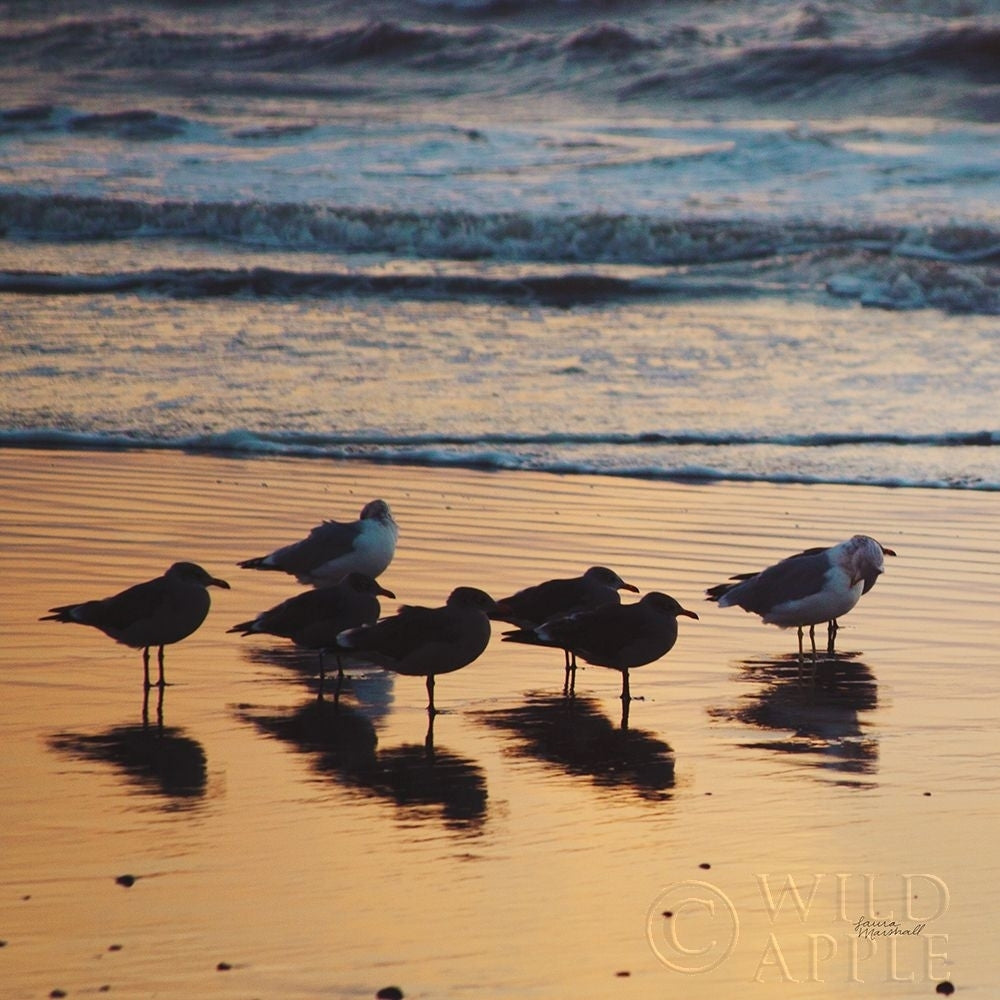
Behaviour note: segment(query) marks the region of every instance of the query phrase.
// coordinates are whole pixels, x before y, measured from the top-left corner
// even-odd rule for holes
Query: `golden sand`
[[[3,607],[0,711],[7,755],[0,782],[4,812],[0,888],[0,997],[90,994],[108,985],[113,996],[368,996],[394,982],[409,996],[856,996],[859,982],[895,996],[928,996],[938,978],[987,988],[998,980],[990,927],[1000,905],[996,855],[998,510],[996,494],[722,483],[700,484],[147,452],[118,452],[0,451]],[[401,530],[396,558],[381,580],[405,603],[439,604],[460,583],[498,595],[604,563],[643,590],[663,589],[697,612],[666,659],[633,672],[629,730],[622,731],[619,675],[593,666],[580,671],[575,705],[562,701],[560,654],[493,641],[477,663],[439,679],[433,748],[427,749],[423,682],[364,670],[347,688],[343,726],[323,751],[304,735],[315,712],[311,657],[295,658],[282,642],[228,635],[226,629],[301,589],[290,577],[237,569],[236,562],[298,538],[325,516],[348,521],[374,496],[389,500]],[[860,530],[899,552],[875,588],[842,623],[838,660],[802,677],[794,660],[795,635],[703,601],[705,587],[811,545],[831,544]],[[140,655],[89,629],[37,620],[50,606],[113,593],[186,558],[231,582],[196,635],[169,650],[160,730],[153,693],[145,744],[189,767],[183,789],[149,761],[124,760],[128,739],[143,741]],[[674,895],[698,884],[694,907],[724,923],[670,923],[663,911],[686,913]],[[887,918],[897,925],[873,943],[856,921]]]

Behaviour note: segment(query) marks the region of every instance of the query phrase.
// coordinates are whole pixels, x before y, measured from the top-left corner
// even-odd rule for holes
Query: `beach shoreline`
[[[997,815],[986,794],[992,786],[996,579],[1000,498],[989,493],[727,483],[700,484],[273,458],[219,457],[168,452],[21,450],[0,450],[5,634],[0,671],[5,722],[15,748],[1,794],[9,805],[0,922],[11,998],[111,985],[115,993],[184,995],[365,996],[399,978],[410,995],[469,996],[473,981],[506,998],[568,986],[576,996],[639,996],[671,987],[670,973],[644,936],[645,911],[663,884],[701,877],[725,889],[743,919],[743,947],[715,972],[682,980],[695,998],[750,987],[768,939],[766,923],[749,898],[754,872],[934,873],[950,890],[950,908],[930,928],[950,935],[949,959],[932,963],[934,975],[988,984],[993,976],[983,913],[998,871],[986,844]],[[526,726],[528,710],[558,711],[562,674],[560,657],[493,641],[478,662],[438,681],[435,746],[473,792],[470,819],[428,793],[419,801],[377,791],[264,733],[264,719],[315,698],[309,663],[292,670],[283,645],[228,635],[226,629],[301,589],[291,578],[239,569],[235,563],[297,538],[326,516],[349,521],[376,495],[388,500],[401,529],[396,558],[381,579],[403,603],[441,603],[454,585],[478,586],[498,597],[534,582],[606,563],[643,591],[661,588],[698,613],[664,661],[633,671],[630,732],[670,775],[645,786],[633,771],[554,759]],[[118,763],[66,753],[72,736],[103,734],[139,722],[140,656],[92,630],[37,620],[52,605],[101,596],[159,574],[178,558],[194,560],[228,581],[199,632],[168,650],[164,724],[201,746],[207,764],[199,793],[183,800]],[[795,635],[703,601],[706,587],[810,545],[831,544],[861,530],[899,552],[875,588],[841,624],[839,677],[804,697],[793,674]],[[346,698],[397,768],[423,750],[425,693],[420,678],[381,678],[377,671],[355,679]],[[619,675],[590,666],[577,679],[581,719],[620,733]],[[805,997],[854,995],[842,977],[801,986]],[[764,964],[761,995],[786,996],[780,967]],[[898,996],[927,995],[927,967],[922,958]],[[495,879],[507,886],[508,910],[482,918]],[[787,962],[808,964],[808,940],[788,934]],[[296,906],[304,920],[293,932],[269,913]],[[952,817],[971,813],[984,819],[958,838]],[[544,935],[565,936],[558,959],[543,944]],[[334,929],[351,913],[351,945]],[[127,871],[140,877],[127,891],[113,881]],[[829,914],[813,932],[841,933]],[[461,927],[465,947],[439,947]],[[381,917],[394,906],[406,928]],[[447,905],[438,887],[451,879]]]

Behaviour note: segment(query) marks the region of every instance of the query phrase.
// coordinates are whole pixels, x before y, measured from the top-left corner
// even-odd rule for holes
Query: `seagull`
[[[95,627],[122,644],[143,649],[144,685],[147,691],[151,686],[149,678],[149,652],[151,647],[158,647],[159,687],[164,687],[164,646],[183,640],[199,628],[207,616],[211,601],[207,588],[211,586],[231,589],[226,581],[213,577],[199,565],[189,562],[176,562],[160,577],[136,585],[108,598],[50,608],[50,613],[40,619],[82,624]]]
[[[352,570],[376,578],[386,569],[394,556],[398,535],[398,527],[386,502],[376,498],[362,508],[358,520],[350,523],[328,520],[313,528],[306,538],[279,548],[265,556],[246,560],[237,564],[242,568],[281,571],[293,575],[302,584],[324,586],[340,583]]]
[[[884,570],[884,556],[896,556],[895,552],[868,536],[859,534],[830,548],[811,548],[787,558],[759,572],[734,576],[727,582],[708,589],[707,599],[718,603],[720,607],[738,606],[749,612],[760,615],[764,623],[784,627],[797,627],[800,659],[803,645],[803,627],[809,625],[813,657],[816,657],[815,624],[829,622],[831,648],[838,626],[836,620],[851,610],[863,594],[868,593]]]
[[[682,607],[674,598],[660,592],[647,592],[638,602],[626,605],[608,605],[555,618],[537,627],[510,631],[503,634],[503,641],[564,648],[591,664],[618,670],[623,676],[621,699],[626,702],[630,701],[629,670],[658,660],[673,648],[678,634],[677,618],[682,615],[697,620],[697,614]]]
[[[484,591],[470,587],[456,587],[443,607],[402,606],[397,614],[372,624],[344,630],[337,638],[338,646],[354,655],[358,659],[375,664],[407,676],[425,676],[428,695],[428,713],[432,718],[437,712],[434,705],[435,676],[460,669],[477,659],[487,647],[491,633],[490,615],[498,611],[498,604]]]
[[[566,579],[554,579],[526,588],[497,602],[503,610],[494,617],[522,628],[534,628],[555,617],[604,606],[620,604],[620,589],[639,594],[639,588],[625,581],[611,569],[601,566],[593,566],[580,576]],[[565,690],[572,690],[571,678],[575,681],[575,657],[570,649],[565,649]]]
[[[337,653],[338,673],[335,702],[339,699],[344,674],[336,639],[339,633],[349,628],[376,622],[381,612],[379,595],[395,599],[395,594],[382,586],[371,577],[360,573],[350,573],[341,583],[300,593],[259,614],[256,618],[233,626],[227,631],[244,635],[264,634],[290,639],[297,647],[319,651],[320,674],[319,695],[322,700],[325,677],[324,653],[331,648]]]

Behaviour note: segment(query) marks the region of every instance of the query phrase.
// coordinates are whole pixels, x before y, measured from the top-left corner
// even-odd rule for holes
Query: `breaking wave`
[[[1000,232],[985,226],[952,225],[923,228],[759,220],[691,219],[597,213],[565,216],[515,212],[474,214],[460,211],[413,212],[295,204],[162,202],[0,193],[0,232],[10,239],[60,241],[182,238],[287,251],[389,255],[413,260],[517,264],[517,274],[436,273],[431,265],[386,274],[361,266],[317,272],[261,267],[249,269],[163,268],[128,273],[61,274],[9,269],[0,272],[0,292],[56,295],[141,293],[183,297],[248,295],[275,296],[395,295],[456,299],[480,297],[568,306],[606,300],[674,296],[738,296],[808,286],[866,305],[894,309],[938,308],[955,313],[1000,314]],[[656,268],[639,276],[601,273],[604,266]]]
[[[771,471],[739,469],[726,462],[726,450],[765,445],[784,451],[882,446],[940,449],[987,448],[1000,446],[1000,431],[930,435],[878,435],[836,434],[760,436],[644,433],[639,435],[501,434],[470,437],[447,435],[364,435],[270,434],[236,431],[168,439],[141,434],[98,434],[57,430],[0,431],[0,447],[118,450],[173,450],[221,455],[261,457],[275,456],[501,470],[530,471],[564,475],[599,475],[658,480],[763,482],[794,484],[827,484],[1000,491],[1000,481],[969,475],[912,478],[871,473],[834,475],[795,470],[794,465],[782,457]],[[718,463],[676,461],[677,449],[698,449],[699,455],[718,452]],[[674,461],[658,461],[654,452],[657,446],[668,448]],[[617,460],[610,464],[603,449],[614,448]],[[631,450],[638,454],[634,461],[627,457]]]

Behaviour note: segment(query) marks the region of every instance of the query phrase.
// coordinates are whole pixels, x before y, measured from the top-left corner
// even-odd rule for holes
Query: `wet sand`
[[[120,452],[0,451],[3,607],[0,714],[6,757],[0,773],[0,997],[83,995],[202,997],[368,997],[393,984],[407,997],[932,996],[937,979],[951,978],[963,995],[990,996],[1000,977],[992,927],[1000,909],[996,737],[999,496],[985,493],[746,484],[690,484],[148,452]],[[235,563],[297,538],[324,516],[347,520],[376,495],[388,500],[402,529],[396,559],[381,580],[405,603],[439,603],[459,583],[499,595],[603,562],[643,590],[664,589],[702,617],[681,620],[678,645],[664,660],[633,672],[628,728],[623,730],[619,675],[593,666],[579,671],[575,701],[562,698],[561,655],[498,642],[469,668],[439,678],[433,742],[428,744],[423,681],[365,670],[352,675],[339,715],[315,703],[314,657],[296,656],[284,642],[228,635],[225,629],[301,589],[291,578],[239,569]],[[703,601],[703,588],[807,546],[831,543],[862,530],[898,551],[878,585],[842,623],[837,658],[800,673],[793,634]],[[89,629],[37,620],[50,606],[108,594],[161,572],[174,560],[191,559],[231,582],[196,635],[167,651],[167,690],[143,709],[140,655]]]

